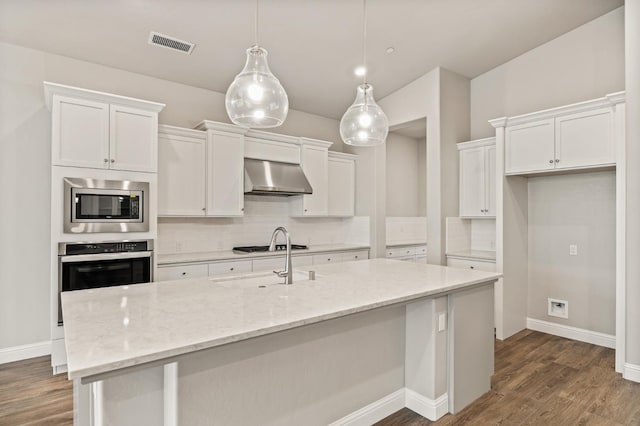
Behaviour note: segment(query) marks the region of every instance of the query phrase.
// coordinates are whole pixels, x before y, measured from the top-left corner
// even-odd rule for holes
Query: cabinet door
[[[234,261],[222,262],[210,263],[208,266],[208,272],[209,276],[212,276],[226,274],[232,274],[245,273],[252,272],[252,260],[244,260],[242,261]]]
[[[460,151],[460,217],[473,217],[484,216],[485,212],[485,147],[475,148],[465,149]]]
[[[584,112],[556,118],[556,168],[569,168],[611,164],[615,164],[615,145],[613,137],[612,111],[608,109]]]
[[[163,281],[185,279],[189,278],[208,277],[208,264],[196,264],[194,265],[183,265],[159,267],[153,281]]]
[[[244,209],[244,136],[230,133],[214,133],[209,130],[207,146],[206,215],[211,216],[242,216]]]
[[[329,216],[338,216],[345,217],[354,216],[355,206],[355,161],[335,158],[328,158],[328,212]]]
[[[485,216],[490,217],[496,217],[496,146],[490,146],[485,148]]]
[[[328,213],[328,149],[314,146],[303,146],[302,149],[301,161],[304,172],[312,187],[313,193],[309,195],[303,195],[303,207],[302,216],[326,216]]]
[[[105,103],[95,102],[87,100],[68,98],[54,94],[52,110],[52,163],[56,165],[96,168],[109,168],[109,105]]]
[[[505,152],[505,174],[514,174],[548,170],[554,168],[554,119],[548,119],[530,123],[513,126],[506,128]]]
[[[158,130],[157,119],[157,113],[116,105],[110,105],[110,129],[109,133],[110,169],[149,172],[157,172],[157,134]]]
[[[159,136],[158,157],[158,216],[203,216],[205,212],[205,195],[206,139],[190,138],[163,134]]]

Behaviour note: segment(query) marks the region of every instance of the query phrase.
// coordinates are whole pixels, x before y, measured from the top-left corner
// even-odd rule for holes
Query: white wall
[[[624,8],[621,7],[481,75],[471,80],[471,139],[494,136],[495,131],[486,121],[490,119],[521,114],[582,101],[603,96],[624,89]]]
[[[615,334],[615,284],[616,241],[615,224],[616,217],[615,204],[615,172],[591,173],[529,178],[528,185],[528,259],[529,275],[528,298],[528,317],[608,334]],[[569,319],[561,319],[547,315],[547,301],[548,297],[569,301]],[[578,245],[578,256],[569,256],[569,244]]]
[[[0,150],[0,284],[0,349],[49,340],[49,280],[50,262],[49,258],[50,162],[50,112],[45,108],[42,84],[44,80],[166,103],[166,107],[160,115],[160,123],[191,127],[203,119],[227,121],[223,94],[64,57],[0,42]],[[291,110],[285,125],[274,131],[334,141],[333,149],[341,150],[338,133],[338,121]]]
[[[418,216],[426,216],[427,206],[427,193],[426,154],[426,138],[420,138],[418,141],[418,182],[419,186],[418,191]]]
[[[420,185],[419,177],[420,163],[425,163],[427,159],[419,156],[420,149],[418,140],[391,132],[388,136],[385,144],[386,148],[386,217],[406,216],[419,216],[419,208],[420,190],[424,190],[424,185]]]

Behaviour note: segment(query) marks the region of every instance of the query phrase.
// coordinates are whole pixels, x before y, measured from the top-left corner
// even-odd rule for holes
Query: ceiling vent
[[[185,41],[177,39],[173,37],[151,31],[148,42],[149,44],[158,46],[173,50],[179,51],[186,54],[191,54],[195,46],[195,44]]]

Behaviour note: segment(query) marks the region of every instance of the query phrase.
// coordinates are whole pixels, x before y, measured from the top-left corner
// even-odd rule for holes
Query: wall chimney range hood
[[[262,195],[269,195],[288,196],[304,194],[312,194],[313,190],[300,165],[298,164],[256,159],[244,158],[245,175],[244,182],[245,194]]]

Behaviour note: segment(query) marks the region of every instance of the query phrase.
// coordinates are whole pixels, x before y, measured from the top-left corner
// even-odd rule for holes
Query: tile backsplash
[[[158,253],[165,254],[183,252],[194,252],[230,250],[235,246],[250,245],[268,245],[273,230],[279,226],[285,226],[289,231],[294,244],[318,245],[329,244],[369,244],[369,217],[337,218],[297,218],[289,217],[289,202],[287,198],[271,197],[247,196],[245,200],[245,216],[236,218],[158,218],[158,238],[156,248]]]

